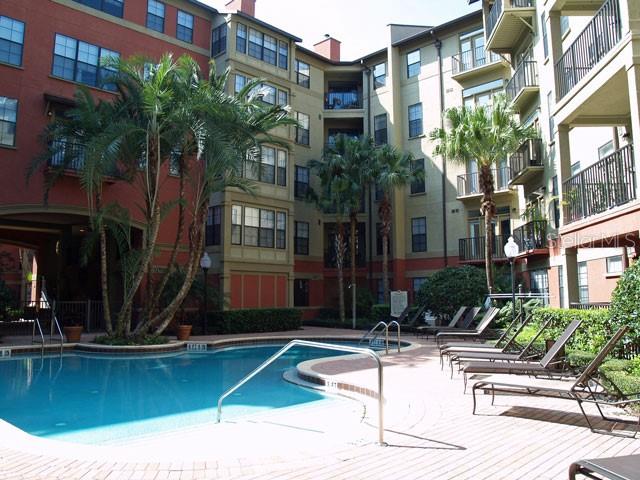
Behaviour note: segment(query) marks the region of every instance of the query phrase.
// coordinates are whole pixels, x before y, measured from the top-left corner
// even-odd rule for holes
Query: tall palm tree
[[[370,136],[361,136],[357,138],[345,135],[339,134],[332,145],[328,146],[326,154],[341,157],[344,168],[344,175],[345,201],[348,212],[350,227],[349,243],[350,253],[350,266],[352,305],[352,310],[355,314],[356,304],[356,274],[357,266],[356,262],[357,252],[357,235],[358,215],[362,210],[365,191],[371,182],[375,146]]]
[[[438,128],[431,132],[430,137],[436,144],[433,154],[443,156],[447,160],[467,165],[470,161],[476,161],[479,169],[479,188],[482,193],[480,204],[480,212],[484,216],[485,238],[485,265],[487,285],[490,292],[494,284],[492,263],[493,239],[492,221],[496,212],[496,205],[493,197],[495,184],[492,170],[498,166],[499,162],[513,154],[524,141],[538,137],[538,133],[534,126],[523,126],[519,121],[513,107],[504,95],[496,95],[491,106],[459,107],[447,109],[444,114],[445,120],[449,125],[446,129]]]
[[[404,187],[416,180],[424,179],[424,170],[420,169],[413,171],[411,167],[412,155],[408,153],[403,153],[393,146],[387,144],[377,149],[376,162],[373,172],[376,184],[382,192],[382,198],[379,205],[378,212],[381,222],[381,228],[383,259],[382,271],[383,275],[383,290],[385,303],[389,303],[389,279],[388,256],[388,248],[392,222],[392,205],[391,198],[396,189]]]

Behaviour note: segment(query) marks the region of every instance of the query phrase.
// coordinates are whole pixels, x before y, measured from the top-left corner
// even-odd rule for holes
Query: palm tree
[[[349,217],[350,229],[349,241],[350,253],[350,265],[352,304],[352,310],[355,314],[356,302],[356,279],[357,235],[358,213],[362,211],[364,194],[371,181],[374,153],[374,143],[370,136],[354,137],[338,134],[333,144],[327,147],[326,155],[337,156],[341,157],[344,168],[344,186],[345,202]]]
[[[391,198],[396,189],[404,187],[414,181],[424,179],[424,169],[411,170],[412,154],[400,152],[397,148],[387,144],[377,149],[376,162],[373,172],[376,184],[382,192],[382,198],[380,202],[378,212],[381,222],[381,227],[383,258],[382,270],[383,274],[383,290],[385,303],[389,303],[389,287],[388,248],[392,222],[392,207]]]
[[[482,193],[480,212],[484,216],[485,234],[485,263],[487,286],[490,292],[494,284],[492,264],[493,240],[492,220],[496,212],[496,205],[493,197],[495,184],[492,171],[501,161],[514,153],[524,141],[539,137],[535,127],[521,125],[511,104],[503,94],[494,97],[492,106],[458,107],[447,109],[444,114],[445,120],[449,125],[447,129],[437,128],[431,132],[430,138],[437,142],[434,153],[454,162],[460,163],[465,165],[472,161],[476,161],[479,168],[479,188]]]

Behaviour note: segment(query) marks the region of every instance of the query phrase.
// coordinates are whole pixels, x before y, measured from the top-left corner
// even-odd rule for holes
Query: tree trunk
[[[494,191],[494,179],[490,164],[481,164],[479,175],[480,188],[483,195],[481,201],[480,213],[484,216],[485,236],[485,267],[488,293],[491,293],[494,285],[493,265],[492,258],[494,239],[494,233],[492,224],[492,220],[495,216],[496,208],[493,197]]]
[[[345,310],[344,287],[344,257],[345,253],[344,236],[344,223],[338,218],[337,224],[337,228],[335,241],[336,257],[336,264],[338,272],[338,282],[339,304],[339,315],[341,323],[345,323]]]
[[[352,314],[355,319],[356,307],[356,259],[357,251],[356,247],[357,237],[357,212],[353,211],[350,214],[350,236],[351,276],[351,285],[352,307]]]
[[[98,225],[99,230],[101,281],[101,289],[103,305],[103,313],[105,324],[105,328],[108,335],[113,333],[109,296],[107,251],[107,243],[106,234],[104,226],[104,219],[101,219]],[[102,196],[100,191],[96,195],[96,203],[97,213],[100,214],[102,209]]]
[[[382,269],[383,281],[383,289],[384,303],[389,304],[389,261],[388,257],[390,230],[391,232],[391,205],[387,193],[385,192],[379,208],[379,216],[381,220],[381,231],[383,255]]]

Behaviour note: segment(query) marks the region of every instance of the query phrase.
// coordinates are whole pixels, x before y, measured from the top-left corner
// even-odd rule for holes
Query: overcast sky
[[[437,25],[478,9],[478,2],[470,7],[465,0],[256,0],[256,17],[279,28],[303,39],[302,45],[312,50],[313,44],[323,39],[325,34],[329,34],[342,42],[342,60],[352,60],[377,50],[385,46],[388,33],[386,25],[392,23],[419,25]],[[201,0],[219,9],[223,9],[228,0]]]

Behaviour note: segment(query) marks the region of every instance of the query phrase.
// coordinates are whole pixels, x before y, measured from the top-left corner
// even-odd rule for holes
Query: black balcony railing
[[[486,21],[486,38],[490,37],[497,23],[499,18],[503,11],[506,4],[506,8],[529,8],[535,6],[535,0],[496,0],[491,8]]]
[[[475,172],[469,174],[459,175],[457,178],[457,191],[459,197],[481,194],[482,192],[480,188],[479,172]],[[512,179],[510,167],[503,167],[496,169],[492,169],[495,191],[500,191],[508,189],[509,181]]]
[[[558,99],[563,98],[621,39],[621,18],[618,0],[607,0],[558,61],[555,66],[555,71]]]
[[[518,245],[521,251],[540,249],[547,248],[547,220],[534,220],[536,221],[531,221],[515,229],[512,234],[514,240]]]
[[[499,61],[500,56],[492,52],[487,52],[484,46],[479,46],[472,50],[466,51],[452,56],[452,73],[455,75],[467,71],[492,63]]]
[[[506,85],[505,90],[506,95],[509,101],[513,101],[525,87],[538,87],[538,75],[536,62],[532,60],[526,60],[521,62],[515,71],[512,77]]]
[[[485,261],[485,246],[486,238],[482,236],[480,237],[475,237],[459,239],[459,261]],[[493,239],[492,258],[495,259],[505,259],[506,257],[504,253],[504,245],[507,241],[508,237],[507,235],[495,235]]]
[[[627,145],[563,182],[564,224],[568,224],[587,217],[603,212],[609,209],[629,202],[636,199],[636,179],[632,145]]]
[[[524,170],[529,167],[538,167],[542,166],[542,139],[532,139],[523,143],[513,155],[512,154],[509,160],[509,164],[514,178],[518,176]]]
[[[349,92],[329,92],[325,94],[325,109],[332,109],[336,110],[347,109],[362,109],[362,99],[358,91],[351,91]]]
[[[82,169],[85,161],[85,147],[84,145],[64,140],[55,140],[51,142],[51,148],[52,154],[49,158],[48,163],[49,167],[64,167],[65,169],[78,171]]]

